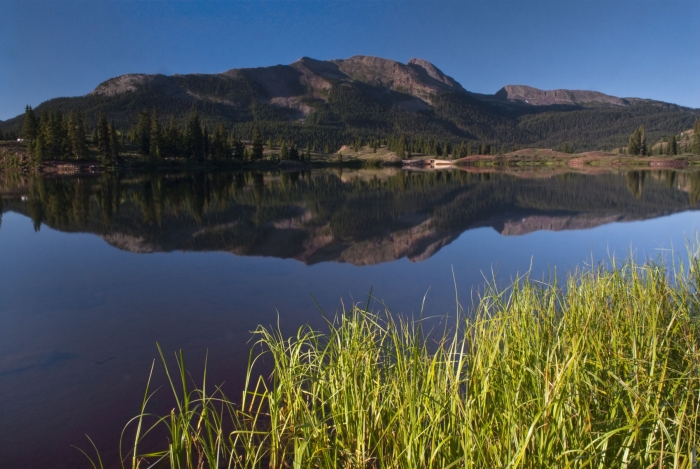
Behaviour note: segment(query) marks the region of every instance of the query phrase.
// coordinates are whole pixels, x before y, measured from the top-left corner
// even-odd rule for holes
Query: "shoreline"
[[[221,160],[193,161],[182,158],[165,158],[155,161],[139,155],[129,154],[122,156],[117,163],[106,164],[97,157],[83,160],[48,160],[37,163],[32,161],[23,144],[8,142],[0,147],[0,171],[65,175],[119,171],[226,170],[271,171],[301,171],[325,168],[366,168],[401,167],[410,169],[429,170],[478,168],[489,169],[539,168],[604,169],[632,168],[637,169],[685,169],[700,165],[700,155],[689,154],[668,156],[656,155],[643,157],[623,155],[601,151],[595,151],[572,154],[559,152],[548,149],[529,148],[500,155],[473,155],[453,160],[445,160],[424,155],[408,160],[401,160],[387,154],[372,158],[362,158],[367,155],[314,155],[312,161],[302,161],[265,159],[256,161],[236,160]],[[440,164],[433,168],[428,162],[431,159],[439,160]]]

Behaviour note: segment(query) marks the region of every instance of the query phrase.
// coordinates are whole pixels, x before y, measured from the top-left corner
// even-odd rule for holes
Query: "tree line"
[[[696,119],[694,123],[692,137],[679,141],[674,133],[669,137],[665,137],[660,140],[656,152],[653,149],[654,145],[647,144],[646,134],[644,126],[638,127],[629,138],[628,144],[625,150],[626,154],[640,156],[650,156],[654,154],[672,156],[681,153],[690,153],[700,155],[700,119]]]
[[[236,124],[226,127],[221,121],[209,126],[202,120],[198,111],[194,109],[183,124],[172,115],[165,126],[156,108],[144,109],[137,113],[136,123],[126,130],[118,129],[114,121],[108,121],[104,112],[100,110],[93,130],[88,131],[88,122],[80,109],[72,109],[66,115],[59,109],[48,111],[45,107],[38,117],[31,106],[26,106],[20,135],[26,142],[31,157],[36,161],[99,158],[106,164],[116,163],[127,147],[154,161],[169,157],[183,158],[194,161],[261,160],[266,156],[265,146],[267,142],[267,157],[271,159],[310,160],[312,153],[334,154],[338,148],[325,137],[317,141],[313,135],[284,132],[280,133],[274,123],[258,122]],[[476,154],[502,154],[520,149],[518,144],[509,145],[468,139],[457,141],[448,138],[442,139],[430,134],[391,133],[387,137],[367,131],[350,139],[342,132],[330,140],[342,138],[341,142],[357,150],[367,145],[374,151],[383,146],[403,159],[419,153],[447,159],[455,159]],[[700,154],[700,118],[695,121],[693,135],[680,142],[671,134],[658,148],[658,153],[674,155],[680,152]],[[630,155],[649,155],[655,151],[647,142],[647,134],[642,124],[629,138],[626,153]],[[567,142],[556,147],[560,151],[573,153],[575,146]],[[1,137],[16,139],[15,134],[8,132]]]
[[[37,117],[31,106],[26,106],[24,119],[21,134],[26,143],[30,155],[36,162],[48,160],[86,159],[89,155],[87,127],[82,112],[78,110],[74,110],[65,115],[59,110],[49,112],[45,110]],[[123,135],[115,129],[113,123],[107,121],[104,113],[100,112],[96,126],[90,140],[97,148],[99,155],[104,162],[114,162],[119,157],[120,151],[124,144]]]

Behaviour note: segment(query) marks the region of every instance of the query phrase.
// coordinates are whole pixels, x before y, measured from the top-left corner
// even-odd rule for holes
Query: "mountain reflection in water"
[[[405,257],[412,261],[426,260],[469,228],[491,226],[503,235],[520,235],[539,230],[585,229],[613,222],[649,219],[695,208],[700,192],[700,172],[634,171],[593,175],[570,173],[526,173],[528,177],[510,174],[459,170],[420,172],[392,168],[380,170],[321,170],[283,173],[239,172],[202,172],[125,175],[110,173],[89,176],[49,177],[0,174],[1,211],[16,211],[32,218],[36,231],[44,224],[64,232],[92,232],[119,249],[139,253],[182,251],[224,251],[246,256],[267,256],[296,259],[306,264],[331,261],[363,265],[383,263]]]
[[[563,168],[545,171],[511,168],[507,174],[480,169],[413,172],[391,167],[383,170],[318,170],[300,173],[208,172],[63,176],[33,176],[0,172],[0,201],[3,224],[0,231],[0,414],[13,427],[0,441],[0,467],[70,469],[87,466],[82,454],[70,445],[88,449],[87,433],[101,451],[105,467],[119,467],[118,443],[123,427],[138,411],[158,341],[167,355],[182,349],[191,378],[197,380],[206,361],[209,383],[224,384],[227,396],[240,396],[257,326],[279,325],[284,337],[296,334],[300,327],[323,328],[328,318],[357,302],[379,312],[385,305],[397,314],[430,317],[434,324],[454,314],[457,298],[465,305],[478,295],[486,277],[506,286],[520,271],[542,279],[612,253],[624,256],[631,245],[643,256],[655,256],[670,245],[679,247],[700,223],[697,201],[700,190],[700,173],[647,171],[582,174]],[[149,410],[167,416],[173,405],[162,368],[156,366],[151,389],[163,386]]]

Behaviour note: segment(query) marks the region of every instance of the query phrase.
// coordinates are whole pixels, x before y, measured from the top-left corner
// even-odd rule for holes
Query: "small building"
[[[430,165],[431,167],[452,166],[453,162],[449,160],[435,159],[430,159]]]

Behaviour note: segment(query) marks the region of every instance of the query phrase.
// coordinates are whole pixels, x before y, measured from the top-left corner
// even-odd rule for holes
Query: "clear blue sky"
[[[700,108],[700,1],[646,0],[580,0],[388,1],[303,1],[299,0],[242,2],[63,0],[0,0],[0,120],[22,113],[26,103],[35,106],[52,97],[84,95],[108,78],[127,73],[214,73],[233,68],[291,63],[303,55],[321,59],[343,58],[358,54],[380,56],[404,62],[415,56],[429,60],[472,92],[493,93],[506,84],[525,84],[544,89],[591,89],[618,96],[651,98]]]

